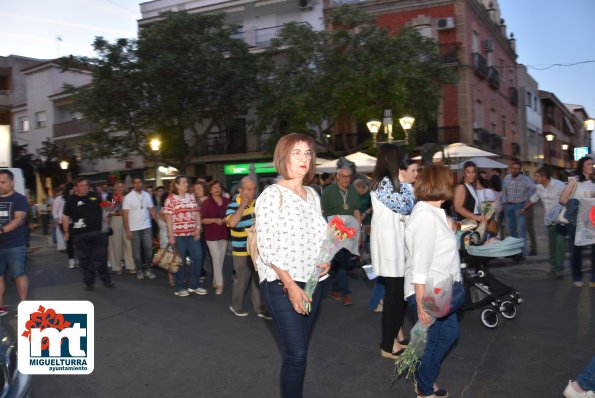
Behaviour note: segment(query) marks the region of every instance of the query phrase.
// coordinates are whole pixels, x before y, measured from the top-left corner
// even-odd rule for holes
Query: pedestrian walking
[[[15,280],[18,295],[20,301],[26,300],[28,292],[28,280],[25,267],[27,246],[26,241],[25,221],[29,207],[25,196],[19,193],[14,190],[14,175],[9,169],[0,169],[0,317],[4,316],[8,313],[8,309],[4,304],[4,298],[6,278],[7,274]]]
[[[578,160],[576,171],[576,177],[569,179],[569,182],[560,197],[560,203],[566,205],[569,199],[591,198],[595,197],[595,176],[593,168],[593,160],[589,157],[584,157]],[[576,230],[576,225],[569,224],[568,227],[570,237],[573,244],[571,258],[571,265],[573,284],[575,287],[580,288],[584,286],[582,271],[582,254],[583,246],[574,245]],[[591,249],[591,262],[592,266],[590,287],[595,288],[595,245],[589,245]]]
[[[526,216],[519,212],[525,205],[535,190],[535,184],[529,177],[521,173],[522,165],[521,161],[513,161],[510,165],[510,169],[511,173],[506,175],[503,182],[503,205],[506,227],[510,236],[523,239],[525,243],[520,256],[516,260],[522,260],[527,254],[526,244],[527,242],[527,225]]]
[[[329,269],[329,264],[316,265],[316,259],[326,234],[327,224],[321,214],[320,200],[317,193],[306,185],[313,179],[316,156],[314,151],[315,145],[313,138],[306,135],[293,133],[284,136],[278,141],[274,153],[273,162],[281,178],[277,183],[266,188],[259,197],[256,203],[258,259],[257,264],[260,281],[260,288],[280,338],[282,355],[282,363],[280,375],[281,396],[285,398],[302,397],[309,337],[318,311],[321,295],[321,284],[317,286],[310,300],[303,290],[306,282],[317,266],[322,268],[321,279],[325,279]],[[306,301],[310,303],[310,310],[305,306]]]
[[[327,187],[322,194],[322,205],[323,213],[328,220],[332,219],[336,215],[341,216],[348,227],[355,227],[359,232],[361,223],[360,205],[361,207],[359,193],[351,183],[353,171],[350,165],[345,163],[340,158],[336,174],[337,182]],[[358,243],[358,239],[353,239],[349,247],[340,249],[332,260],[334,276],[334,280],[329,294],[331,298],[337,301],[342,301],[343,306],[350,306],[352,301],[347,272],[351,267],[352,259],[352,255],[359,256]]]
[[[136,273],[136,268],[132,253],[132,247],[131,242],[128,238],[124,224],[123,210],[124,192],[124,184],[118,181],[114,186],[114,192],[111,199],[112,205],[112,210],[110,218],[110,225],[112,232],[108,240],[108,259],[111,264],[113,272],[119,275],[122,275],[122,263],[128,273],[132,274]]]
[[[566,186],[563,182],[551,177],[551,172],[546,167],[541,167],[535,172],[534,179],[537,184],[535,192],[521,210],[521,214],[524,214],[528,209],[533,207],[537,202],[541,200],[544,207],[544,221],[548,234],[549,257],[551,269],[547,274],[561,279],[563,276],[566,247],[566,226],[555,223],[556,219],[552,216],[557,214],[562,209],[559,203],[560,197]]]
[[[230,310],[235,315],[241,317],[249,315],[243,309],[243,300],[249,288],[253,307],[258,317],[268,320],[272,319],[266,310],[260,295],[258,271],[257,272],[250,256],[247,252],[247,230],[253,225],[255,218],[255,201],[256,185],[254,180],[247,176],[241,179],[238,193],[230,202],[227,207],[226,218],[227,225],[230,229],[231,237],[233,264],[235,275],[232,288],[232,298]]]
[[[151,219],[158,225],[158,220],[153,203],[152,196],[147,192],[143,190],[143,180],[138,176],[133,179],[133,190],[127,194],[124,198],[122,206],[122,214],[125,232],[127,239],[131,242],[132,254],[136,269],[136,276],[140,280],[146,278],[153,279],[157,276],[151,271],[152,259],[152,234]]]
[[[175,245],[182,260],[182,265],[174,276],[175,280],[174,292],[176,296],[184,297],[192,293],[199,295],[207,295],[207,290],[198,286],[202,262],[202,252],[200,243],[201,229],[201,219],[200,212],[193,195],[188,192],[188,182],[186,176],[177,176],[171,186],[170,193],[166,200],[162,211],[167,224],[168,242]],[[190,256],[190,275],[188,289],[184,288],[185,267],[187,256]]]
[[[93,290],[96,273],[107,288],[114,287],[107,265],[107,246],[108,238],[106,233],[102,231],[102,212],[99,195],[89,192],[89,182],[85,177],[80,177],[75,180],[75,194],[68,197],[64,209],[62,224],[66,241],[72,237],[75,251],[83,276],[83,282],[87,291]]]

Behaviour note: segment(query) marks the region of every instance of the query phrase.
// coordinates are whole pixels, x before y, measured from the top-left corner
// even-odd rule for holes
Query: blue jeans
[[[4,276],[7,272],[7,268],[11,277],[19,277],[25,275],[26,246],[18,246],[12,248],[0,249],[0,276]]]
[[[182,260],[182,263],[177,273],[174,275],[175,279],[175,291],[179,291],[183,288],[186,258],[188,255],[190,258],[190,264],[188,264],[190,269],[190,276],[188,285],[190,289],[195,289],[199,287],[199,280],[202,267],[202,255],[201,240],[194,240],[194,236],[176,236],[175,241],[176,247]]]
[[[350,294],[350,292],[347,273],[347,269],[350,263],[351,259],[351,254],[348,250],[344,248],[338,251],[333,260],[334,281],[330,290],[334,292],[338,292],[344,296]]]
[[[578,375],[577,381],[578,385],[585,391],[595,391],[595,357],[594,355],[590,362],[579,376]]]
[[[371,310],[375,310],[378,306],[381,300],[384,298],[385,292],[384,277],[379,276],[375,279],[375,283],[371,297],[368,305]]]
[[[313,295],[310,315],[306,316],[296,313],[279,279],[271,282],[263,281],[260,286],[261,294],[268,308],[281,339],[282,353],[282,365],[280,373],[281,396],[285,398],[301,398],[306,367],[307,350],[311,331],[318,311],[321,295],[322,284],[318,284]],[[304,288],[305,283],[298,283],[299,287]]]
[[[421,363],[415,374],[418,392],[422,395],[427,396],[434,394],[434,384],[440,370],[440,366],[444,358],[449,350],[459,337],[459,325],[457,317],[456,310],[464,304],[464,289],[461,282],[456,282],[453,285],[453,296],[451,304],[451,311],[447,316],[437,319],[430,327],[428,331],[426,348],[421,359]],[[407,297],[407,301],[416,321],[417,321],[417,304],[415,298],[415,294]]]
[[[137,272],[143,272],[143,264],[148,269],[150,269],[152,262],[152,231],[150,227],[142,230],[131,231],[132,237],[131,245],[133,258]],[[141,260],[141,247],[143,256]]]
[[[508,203],[504,205],[504,213],[506,225],[509,235],[514,237],[523,239],[526,243],[527,228],[526,230],[526,216],[520,214],[520,210],[524,207],[524,203],[518,203],[512,204]],[[526,246],[523,246],[522,255],[525,256],[526,254]]]

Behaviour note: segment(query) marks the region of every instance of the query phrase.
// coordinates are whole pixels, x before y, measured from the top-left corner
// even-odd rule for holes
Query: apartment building
[[[544,153],[545,139],[543,135],[541,104],[538,85],[537,81],[530,76],[525,65],[518,65],[517,70],[518,85],[519,127],[521,141],[520,142],[520,158],[525,161],[525,168],[530,174],[543,165],[544,159]]]

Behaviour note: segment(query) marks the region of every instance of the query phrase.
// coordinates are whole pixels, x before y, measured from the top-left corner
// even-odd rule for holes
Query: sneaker
[[[194,293],[198,295],[207,295],[208,293],[208,291],[206,289],[198,287],[199,288],[193,289],[189,288],[187,289],[189,293]]]
[[[144,276],[145,276],[149,279],[155,279],[156,277],[156,275],[150,270],[148,270],[144,272]]]
[[[259,313],[256,315],[260,318],[267,320],[272,320],[272,318],[268,313],[264,312],[260,313]]]
[[[140,280],[144,279],[144,275],[143,271],[137,271],[136,274],[138,280]]]
[[[351,296],[349,295],[344,295],[342,298],[342,304],[345,306],[350,306],[352,304],[351,300]]]
[[[183,297],[188,296],[189,296],[189,292],[185,289],[180,289],[182,290],[176,291],[173,293],[177,296]]]
[[[8,314],[8,310],[6,306],[0,306],[0,317],[2,317]]]
[[[215,294],[217,295],[221,295],[223,292],[223,286],[217,286],[215,289]]]
[[[340,301],[341,299],[341,294],[337,292],[331,291],[330,290],[329,295],[332,299],[336,301]]]
[[[232,307],[234,306],[230,306],[229,308],[231,312],[235,315],[239,317],[244,317],[248,315],[248,313],[243,311],[237,311]]]
[[[111,281],[107,281],[109,282],[103,282],[103,285],[108,288],[113,288],[115,285],[115,283]]]
[[[76,263],[74,259],[73,258],[68,260],[68,268],[72,269],[76,267]]]
[[[569,398],[595,398],[595,392],[593,391],[583,391],[581,392],[577,391],[573,385],[574,383],[570,380],[568,384],[566,387],[563,392],[564,397]]]
[[[580,281],[575,281],[574,283],[573,281],[573,286],[578,288],[582,288],[584,286],[584,282]]]

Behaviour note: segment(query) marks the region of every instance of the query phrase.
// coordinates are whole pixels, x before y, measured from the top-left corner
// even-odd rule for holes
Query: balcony
[[[257,29],[254,27],[248,27],[243,30],[237,32],[232,36],[237,39],[243,39],[250,47],[257,48],[265,48],[271,46],[271,41],[275,38],[279,37],[281,30],[286,26],[284,25]],[[301,25],[310,26],[309,22],[300,22],[296,25]]]
[[[488,75],[488,71],[489,71],[486,60],[481,54],[477,53],[472,53],[473,59],[473,70],[478,76],[482,78],[486,78]]]
[[[56,138],[73,135],[82,134],[88,133],[92,131],[93,125],[85,119],[76,119],[65,122],[53,124],[54,134],[54,138]]]
[[[445,44],[439,44],[439,51],[441,62],[445,64],[459,64],[459,55],[458,53],[459,49],[459,45],[456,43],[449,43]]]
[[[488,82],[490,86],[496,89],[500,88],[500,82],[499,73],[496,68],[492,67],[491,66],[488,70]]]
[[[10,96],[10,90],[0,90],[0,107],[10,107],[11,103]]]

